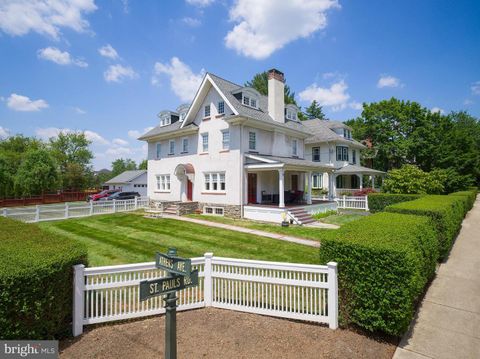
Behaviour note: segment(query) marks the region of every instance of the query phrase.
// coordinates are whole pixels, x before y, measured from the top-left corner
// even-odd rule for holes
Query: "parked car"
[[[87,202],[92,201],[97,201],[103,198],[105,198],[114,194],[115,193],[119,192],[118,188],[113,190],[104,190],[96,194],[91,195],[87,196]]]
[[[107,197],[102,198],[101,200],[126,200],[133,199],[136,197],[140,197],[140,194],[137,192],[117,192]]]

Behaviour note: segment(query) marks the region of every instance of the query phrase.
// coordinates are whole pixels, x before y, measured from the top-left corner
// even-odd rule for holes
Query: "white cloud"
[[[0,127],[0,139],[4,139],[10,136],[10,130],[1,126]]]
[[[73,130],[68,128],[46,127],[48,128],[38,128],[35,130],[35,134],[42,139],[49,139],[53,137],[57,137],[61,133],[67,133],[84,132],[86,138],[91,141],[95,144],[102,145],[107,145],[110,143],[106,139],[96,132],[88,130],[82,131]]]
[[[107,82],[121,82],[125,79],[134,79],[138,77],[138,75],[131,67],[127,66],[123,66],[119,64],[115,64],[117,65],[111,65],[104,73],[104,77]]]
[[[188,26],[193,27],[197,27],[201,25],[201,21],[198,19],[197,19],[190,17],[184,17],[182,20],[182,22]]]
[[[268,0],[237,0],[229,12],[230,20],[236,23],[232,30],[225,36],[225,43],[228,48],[236,50],[239,54],[256,59],[264,59],[287,44],[299,38],[304,38],[327,26],[326,12],[331,9],[340,7],[337,0],[300,0],[290,1]]]
[[[403,86],[400,81],[400,79],[396,78],[396,77],[384,74],[385,75],[381,75],[378,81],[377,86],[379,88],[390,87],[394,88],[399,87],[403,87]]]
[[[141,132],[137,130],[131,130],[127,133],[130,138],[137,140],[141,135],[146,133],[155,127],[151,126],[144,129],[143,132]]]
[[[210,5],[216,0],[186,0],[186,1],[188,4],[200,7],[205,7]]]
[[[109,58],[114,60],[119,58],[119,56],[116,50],[109,44],[106,45],[98,49],[98,53],[99,52],[101,56]]]
[[[446,112],[442,109],[438,107],[434,107],[429,110],[433,113],[438,113],[442,115]]]
[[[132,149],[131,149],[127,147],[111,147],[113,148],[109,148],[106,150],[106,154],[113,156],[127,155],[133,153]]]
[[[112,142],[113,144],[121,146],[126,146],[130,144],[125,140],[119,138],[115,138]]]
[[[86,138],[94,143],[103,145],[107,145],[110,143],[106,139],[96,132],[88,130],[86,130],[85,132],[84,130],[85,136]]]
[[[349,107],[355,110],[362,110],[363,108],[363,104],[359,102],[357,102],[353,101],[349,103]]]
[[[477,82],[472,83],[471,88],[472,93],[475,95],[480,95],[480,81],[475,81]]]
[[[77,114],[81,115],[86,114],[86,113],[87,112],[82,109],[78,107],[73,107],[73,109]]]
[[[180,101],[188,102],[192,100],[205,74],[205,70],[203,69],[197,74],[193,73],[189,66],[176,57],[172,57],[170,64],[155,63],[154,68],[154,75],[152,78],[152,84],[158,84],[158,76],[161,74],[165,74],[170,77],[170,85],[173,92],[182,100]]]
[[[322,88],[316,84],[312,84],[305,89],[299,93],[299,97],[302,101],[309,102],[316,100],[321,106],[330,107],[333,111],[337,111],[345,109],[349,104],[349,100],[351,96],[347,92],[348,86],[344,80],[339,81],[334,83],[329,87]],[[352,102],[352,108],[355,108],[357,102]]]
[[[28,97],[12,93],[7,99],[7,106],[11,109],[17,111],[32,112],[41,110],[49,107],[48,103],[42,99],[36,100],[32,100]]]
[[[57,48],[53,47],[48,47],[43,49],[38,50],[37,55],[39,58],[53,62],[60,65],[75,65],[81,67],[88,67],[88,65],[85,61],[78,59],[73,58],[68,51],[63,52]]]
[[[89,28],[89,23],[84,17],[85,14],[95,11],[97,8],[93,0],[77,0],[73,1],[61,0],[52,1],[44,0],[4,0],[0,2],[0,30],[12,36],[20,36],[28,34],[31,31],[57,39],[60,37],[60,28],[67,28],[79,32],[86,32]]]

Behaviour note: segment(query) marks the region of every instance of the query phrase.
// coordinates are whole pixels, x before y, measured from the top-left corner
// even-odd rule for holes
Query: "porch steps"
[[[163,213],[173,215],[177,215],[177,212],[178,208],[177,204],[169,204],[164,208]]]
[[[294,208],[287,210],[290,214],[299,224],[303,225],[312,223],[316,222],[316,220],[312,218],[310,214],[306,212],[304,208],[298,207],[300,208]]]

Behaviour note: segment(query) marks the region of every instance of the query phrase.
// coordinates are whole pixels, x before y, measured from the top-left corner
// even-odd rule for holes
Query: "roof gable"
[[[104,183],[106,184],[127,183],[132,181],[142,175],[147,173],[147,170],[133,170],[129,171],[124,171],[124,172],[109,180]]]

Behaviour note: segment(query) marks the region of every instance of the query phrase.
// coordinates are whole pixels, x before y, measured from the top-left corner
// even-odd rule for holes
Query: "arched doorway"
[[[182,184],[181,188],[180,199],[182,201],[193,201],[193,193],[195,173],[194,168],[192,164],[186,163],[188,164],[179,164],[175,169],[175,174],[179,180]]]

